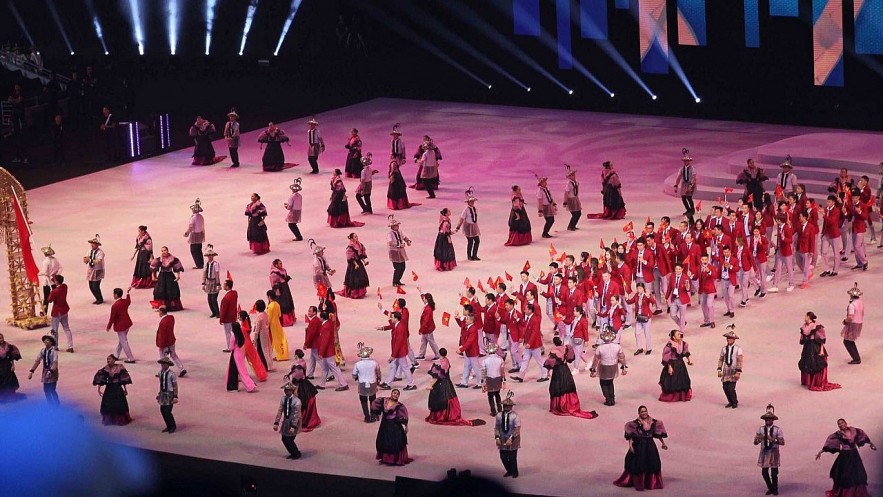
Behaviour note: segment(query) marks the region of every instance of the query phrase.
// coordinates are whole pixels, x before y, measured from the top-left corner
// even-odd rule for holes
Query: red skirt
[[[166,306],[167,311],[170,312],[182,310],[184,309],[180,299],[176,299],[172,300],[150,300],[149,303],[153,309],[159,309],[160,306]]]
[[[403,210],[411,207],[418,206],[421,204],[415,203],[411,203],[405,198],[394,200],[387,197],[387,205],[390,210]]]
[[[575,391],[551,398],[550,401],[550,412],[556,415],[563,416],[572,416],[587,419],[592,419],[598,416],[594,411],[590,412],[582,411],[580,407],[580,403],[578,395]]]
[[[510,231],[508,239],[504,245],[507,246],[518,246],[527,245],[532,242],[532,235],[530,232],[524,233],[519,233],[514,231]]]
[[[292,326],[296,323],[297,319],[295,312],[293,311],[288,313],[284,313],[281,315],[282,325],[284,327],[288,327]]]
[[[661,473],[653,473],[631,474],[627,472],[623,472],[619,479],[613,482],[615,486],[626,487],[634,487],[637,491],[660,489],[664,489],[663,481]]]
[[[616,210],[611,210],[606,207],[602,213],[598,213],[588,214],[587,217],[589,219],[597,219],[618,220],[623,219],[626,215],[626,210],[624,207]]]
[[[146,277],[142,278],[133,277],[131,284],[132,287],[138,289],[147,289],[154,288],[157,282],[150,277]]]
[[[361,288],[357,289],[349,288],[345,285],[344,285],[343,289],[335,293],[341,296],[353,299],[361,299],[365,297],[367,293],[367,288]]]
[[[364,223],[360,222],[352,221],[348,213],[335,216],[329,215],[327,219],[328,225],[333,228],[356,227],[364,226]]]
[[[471,426],[474,424],[469,420],[463,419],[461,415],[461,408],[458,397],[449,399],[447,409],[440,411],[430,411],[430,415],[424,420],[432,424],[454,426]]]
[[[836,488],[826,491],[825,496],[828,497],[870,497],[865,484],[847,488]]]
[[[817,373],[812,374],[801,372],[801,385],[806,386],[812,391],[828,391],[841,388],[841,384],[829,383],[827,377],[827,367]]]
[[[658,400],[665,402],[686,402],[692,400],[692,389],[684,391],[665,393],[666,392],[661,393]]]
[[[437,271],[449,271],[454,269],[457,265],[456,260],[450,261],[444,261],[434,260],[434,266]]]
[[[408,456],[407,446],[398,453],[394,454],[390,454],[376,453],[376,459],[380,461],[381,464],[385,464],[398,466],[402,466],[408,464],[414,460]]]
[[[191,165],[212,165],[220,162],[226,159],[228,156],[216,156],[212,158],[204,157],[194,157]]]
[[[252,252],[257,255],[261,255],[270,252],[270,245],[268,240],[262,242],[249,242],[249,247]]]
[[[316,405],[316,398],[314,395],[306,404],[302,411],[301,424],[302,422],[301,431],[304,432],[309,432],[320,426],[321,422]]]

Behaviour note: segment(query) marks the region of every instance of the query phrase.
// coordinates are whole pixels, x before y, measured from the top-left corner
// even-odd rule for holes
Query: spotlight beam
[[[143,27],[140,9],[140,0],[128,0],[128,4],[132,21],[135,38],[138,48],[139,54],[144,55],[144,44]]]
[[[63,26],[58,12],[55,6],[51,0],[46,0],[46,4],[51,15],[57,27],[63,38],[68,49],[73,56],[74,51],[69,38]]]
[[[86,0],[86,6],[90,16],[92,17],[93,26],[94,26],[96,34],[99,40],[106,56],[109,52],[105,40],[103,36],[103,31],[96,11],[94,5],[94,0]]]
[[[206,18],[205,24],[206,28],[205,49],[205,55],[210,55],[210,50],[215,10],[216,0],[206,0],[206,10],[205,14]]]
[[[178,0],[167,0],[167,9],[168,31],[170,50],[171,55],[176,55],[176,50],[178,38]]]
[[[13,2],[9,1],[7,4],[13,16],[16,20],[20,28],[28,40],[31,46],[36,46],[36,45],[31,35],[18,11]]]
[[[701,100],[695,91],[678,61],[673,50],[670,50],[669,55],[669,63],[680,80],[691,95],[696,103],[699,103]]]
[[[289,14],[283,26],[279,40],[274,51],[274,56],[277,56],[280,50],[284,40],[291,26],[296,15],[302,0],[292,0]]]
[[[243,55],[244,50],[247,39],[252,23],[259,0],[250,0],[247,12],[240,46],[239,55]]]

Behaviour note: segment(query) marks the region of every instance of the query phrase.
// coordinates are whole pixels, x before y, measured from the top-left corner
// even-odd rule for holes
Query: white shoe
[[[771,282],[773,278],[773,275],[767,275],[766,280],[767,282]]]
[[[590,366],[587,365],[584,369],[585,372],[590,372]]]
[[[772,287],[767,289],[767,293],[777,293],[780,291],[778,287]]]
[[[791,292],[793,291],[795,287],[793,286],[789,286],[786,290],[786,292]]]

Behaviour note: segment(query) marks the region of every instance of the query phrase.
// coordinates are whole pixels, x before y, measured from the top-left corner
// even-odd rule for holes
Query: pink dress
[[[231,336],[229,347],[231,351],[230,360],[227,372],[227,391],[238,391],[238,382],[241,380],[248,392],[256,391],[256,384],[249,374],[243,349],[237,345],[236,336]]]

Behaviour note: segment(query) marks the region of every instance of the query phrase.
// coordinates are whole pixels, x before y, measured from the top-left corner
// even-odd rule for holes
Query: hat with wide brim
[[[512,398],[514,394],[511,390],[507,395],[505,399],[501,402],[502,406],[508,406],[510,407],[516,405]]]
[[[303,189],[302,184],[302,179],[299,177],[294,180],[294,182],[289,187],[292,192],[299,192]]]
[[[47,247],[43,247],[40,249],[42,253],[46,256],[50,256],[55,255],[55,251],[50,247],[52,246],[45,246]]]
[[[93,244],[99,245],[100,246],[102,244],[100,240],[100,237],[97,233],[92,239],[88,240],[88,243]]]
[[[208,244],[206,252],[204,254],[205,257],[216,256],[219,254],[214,251],[212,244]]]
[[[361,346],[357,354],[357,356],[363,359],[369,358],[373,353],[374,349],[371,347],[365,346]]]
[[[232,111],[227,114],[228,118],[229,117],[231,116],[237,119],[239,118],[238,112]]]
[[[159,364],[165,364],[171,366],[174,364],[172,360],[168,357],[163,357],[156,362]]]
[[[739,338],[735,333],[735,332],[731,330],[726,333],[722,335],[724,337],[728,339],[739,339]]]
[[[854,287],[848,290],[847,292],[850,297],[857,298],[863,295],[863,293],[859,288],[857,285],[857,282],[854,282]]]
[[[297,388],[298,387],[294,384],[290,382],[288,382],[283,385],[279,388],[286,390],[296,390]]]
[[[315,118],[311,118],[308,122],[308,124],[313,125],[317,125],[319,124],[317,120]]]
[[[51,335],[44,335],[41,337],[41,341],[48,339],[52,341],[53,346],[57,344],[56,338]]]

